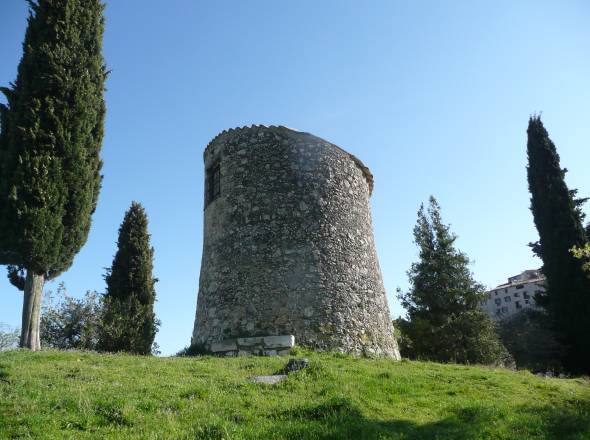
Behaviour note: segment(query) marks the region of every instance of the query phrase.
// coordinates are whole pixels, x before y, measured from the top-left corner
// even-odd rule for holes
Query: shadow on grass
[[[569,439],[590,438],[590,402],[569,402],[561,406],[524,406],[502,411],[495,408],[476,406],[456,409],[448,416],[435,422],[420,424],[411,421],[401,420],[381,421],[366,419],[354,403],[344,398],[336,398],[315,406],[297,408],[275,415],[277,419],[282,421],[287,429],[284,438],[301,439],[403,439],[410,440],[433,439],[446,439],[463,440],[485,438],[502,438]]]
[[[122,405],[115,402],[101,402],[95,406],[95,412],[100,418],[100,426],[130,426],[133,424],[127,414],[126,414]]]
[[[10,382],[8,379],[9,375],[6,367],[2,364],[0,364],[0,383],[2,382],[10,384]]]

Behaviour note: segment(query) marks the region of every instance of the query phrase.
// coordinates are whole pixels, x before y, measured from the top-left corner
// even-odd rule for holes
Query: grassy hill
[[[590,381],[582,379],[545,379],[527,373],[498,369],[418,362],[361,359],[331,354],[302,353],[311,361],[311,368],[290,375],[285,382],[272,386],[251,383],[248,378],[253,375],[271,374],[285,366],[286,358],[163,358],[50,351],[37,353],[14,351],[0,354],[0,438],[52,438],[190,439],[471,439],[480,438],[515,439],[590,439]]]

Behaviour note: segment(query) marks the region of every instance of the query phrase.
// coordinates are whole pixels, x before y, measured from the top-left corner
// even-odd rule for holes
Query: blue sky
[[[280,124],[317,134],[358,156],[374,172],[376,184],[372,202],[376,243],[393,316],[402,313],[394,289],[407,286],[406,271],[417,256],[411,235],[419,205],[433,193],[441,202],[443,218],[459,236],[457,246],[471,256],[475,278],[491,288],[521,270],[540,266],[526,244],[536,239],[526,181],[526,128],[529,115],[538,111],[558,148],[570,187],[578,187],[582,195],[590,195],[588,126],[590,117],[590,3],[585,0],[561,2],[538,0],[480,2],[301,0],[296,2],[219,0],[214,1],[172,0],[161,2],[107,0],[104,54],[111,73],[108,81],[106,135],[103,148],[104,184],[88,241],[65,274],[46,286],[52,290],[63,280],[70,294],[80,297],[87,290],[104,291],[103,270],[112,263],[119,224],[133,199],[144,203],[150,219],[158,297],[156,312],[163,323],[157,338],[164,354],[172,354],[189,343],[194,320],[202,243],[203,175],[202,152],[208,141],[225,128],[254,124]],[[0,86],[14,80],[26,24],[27,8],[24,0],[0,0]],[[23,297],[0,275],[0,322],[19,326]]]

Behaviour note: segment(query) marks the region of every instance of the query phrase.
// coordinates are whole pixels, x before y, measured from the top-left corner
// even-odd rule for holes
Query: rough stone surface
[[[195,325],[192,344],[209,349],[217,342],[232,338],[293,334],[300,345],[318,349],[399,357],[374,243],[369,199],[373,186],[373,178],[369,170],[356,158],[339,147],[313,135],[281,127],[252,126],[225,131],[211,141],[204,152],[205,170],[220,166],[220,195],[206,206],[204,213],[204,242]]]
[[[282,372],[285,374],[289,374],[289,373],[301,370],[309,367],[309,360],[306,358],[297,359],[293,358],[288,361],[287,365],[283,368]]]

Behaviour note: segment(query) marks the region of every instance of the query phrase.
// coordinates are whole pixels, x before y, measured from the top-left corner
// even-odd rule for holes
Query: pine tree
[[[587,323],[587,318],[590,314],[590,282],[583,270],[584,262],[573,255],[572,248],[583,248],[587,241],[580,205],[581,200],[575,198],[576,192],[568,189],[564,179],[566,170],[561,168],[559,155],[539,117],[530,117],[527,133],[528,137],[527,149],[528,157],[528,180],[531,197],[531,209],[539,236],[539,242],[533,248],[543,262],[543,269],[547,282],[547,292],[537,299],[547,312],[557,334],[566,348],[563,360],[564,366],[571,372],[590,372],[590,327]]]
[[[105,277],[107,287],[99,341],[100,350],[112,352],[123,351],[138,354],[151,354],[158,323],[153,310],[156,295],[154,286],[157,281],[152,275],[154,250],[150,245],[147,214],[141,204],[134,202],[126,213],[119,230],[118,248],[111,267]]]
[[[469,267],[469,258],[454,247],[456,237],[442,221],[440,214],[440,208],[435,198],[431,196],[429,207],[426,212],[423,205],[419,208],[417,224],[414,229],[414,240],[419,249],[419,262],[413,263],[409,272],[410,291],[398,295],[407,313],[406,319],[401,321],[401,331],[403,335],[402,355],[408,355],[414,358],[443,362],[502,364],[507,360],[507,352],[500,342],[492,321],[480,307],[485,297],[484,289],[482,285],[473,280]]]
[[[7,105],[0,105],[0,264],[8,265],[9,280],[24,293],[20,346],[36,350],[40,348],[39,328],[41,299],[44,282],[55,277],[70,267],[75,256],[87,239],[101,184],[100,170],[102,165],[99,155],[102,142],[105,111],[104,84],[107,75],[101,51],[104,22],[101,0],[29,0],[30,10],[22,55],[15,83],[1,90],[7,98]]]

